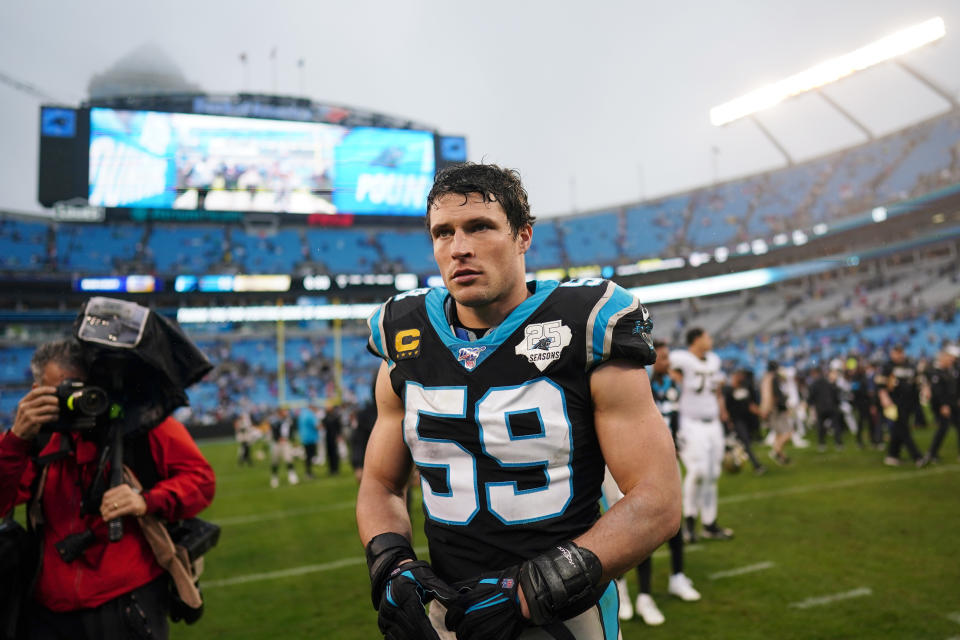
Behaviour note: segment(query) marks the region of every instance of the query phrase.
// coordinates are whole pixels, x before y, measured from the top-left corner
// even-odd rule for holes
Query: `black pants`
[[[821,446],[825,444],[828,425],[832,428],[836,445],[841,447],[842,443],[842,435],[843,421],[841,412],[825,413],[818,412],[817,418],[818,420],[818,442]]]
[[[958,449],[960,449],[960,415],[954,410],[951,417],[947,418],[937,413],[937,419],[938,427],[935,433],[930,447],[929,454],[931,458],[937,457],[940,447],[948,432],[951,426],[956,428],[958,436]]]
[[[305,471],[307,476],[312,477],[313,475],[312,470],[313,460],[317,453],[317,443],[304,443],[305,461]]]
[[[915,460],[919,459],[921,455],[913,439],[910,427],[910,419],[915,412],[915,407],[913,405],[906,407],[897,406],[898,412],[898,416],[896,421],[892,423],[890,441],[888,451],[888,456],[899,459],[901,447],[905,446],[910,456]]]
[[[738,420],[732,420],[733,428],[736,436],[741,443],[754,469],[756,469],[762,466],[752,451],[750,430],[749,425],[746,421]]]
[[[668,543],[671,554],[671,575],[683,572],[683,545],[682,528],[677,533]],[[637,567],[638,581],[639,589],[640,593],[651,594],[652,554]]]
[[[868,444],[876,444],[882,440],[882,437],[874,422],[872,414],[871,416],[869,405],[859,405],[855,407],[857,419],[857,426],[856,437],[858,445],[863,444],[863,434],[867,433]]]
[[[329,471],[331,475],[335,475],[339,474],[340,462],[340,455],[338,441],[340,430],[327,427],[325,430],[325,440],[327,451],[327,459],[329,467]]]
[[[169,633],[168,617],[169,603],[168,576],[164,573],[160,578],[120,596],[96,608],[65,612],[55,612],[35,603],[28,609],[27,639],[35,640],[167,640]]]

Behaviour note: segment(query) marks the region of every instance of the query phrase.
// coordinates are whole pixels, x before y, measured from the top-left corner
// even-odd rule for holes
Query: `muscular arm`
[[[412,539],[412,526],[405,506],[404,490],[413,463],[402,436],[402,425],[404,410],[402,402],[391,387],[386,363],[382,363],[376,383],[377,417],[368,443],[364,464],[364,470],[358,494],[356,512],[359,534],[364,547],[376,535],[387,532],[393,532]]]
[[[621,575],[651,553],[663,542],[675,535],[680,525],[680,477],[672,438],[654,402],[647,375],[643,368],[625,361],[612,361],[595,370],[590,380],[596,432],[607,465],[624,496],[575,542],[596,554],[604,568],[603,579],[610,579]]]

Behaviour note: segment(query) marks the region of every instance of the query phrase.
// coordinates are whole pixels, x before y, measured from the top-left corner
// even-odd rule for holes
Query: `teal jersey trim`
[[[600,609],[604,636],[604,640],[618,640],[619,634],[619,599],[617,589],[615,582],[611,581],[601,597],[598,604]]]
[[[464,368],[468,371],[474,370],[500,347],[504,341],[520,327],[559,285],[557,281],[536,281],[536,291],[513,310],[501,324],[476,341],[462,341],[453,334],[443,308],[449,292],[443,288],[434,288],[426,295],[425,302],[429,320],[434,330],[454,358],[462,363],[461,350],[469,350],[470,359],[475,364],[468,366],[464,361]]]
[[[607,359],[609,355],[604,349],[604,343],[609,324],[614,317],[635,303],[635,299],[633,295],[618,285],[615,285],[615,290],[609,299],[600,310],[596,317],[593,328],[592,344],[593,364],[597,364]]]
[[[371,338],[376,349],[385,359],[389,359],[389,355],[384,346],[384,342],[380,327],[381,317],[385,305],[380,305],[372,315],[368,319],[368,326],[370,330]]]

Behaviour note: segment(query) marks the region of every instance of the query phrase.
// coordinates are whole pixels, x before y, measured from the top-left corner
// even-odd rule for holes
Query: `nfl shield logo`
[[[476,366],[478,358],[481,352],[485,350],[486,346],[481,346],[477,347],[460,347],[457,360],[463,363],[464,367],[468,370],[472,370]]]

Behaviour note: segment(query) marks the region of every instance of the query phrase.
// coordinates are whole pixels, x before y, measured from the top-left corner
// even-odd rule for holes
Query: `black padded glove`
[[[417,560],[412,548],[406,538],[396,533],[385,533],[374,537],[367,546],[367,559],[371,577],[373,606],[378,610],[378,626],[387,640],[440,640],[430,623],[424,607],[431,600],[436,598],[445,604],[453,602],[457,596],[457,592],[435,575],[429,563]]]
[[[522,617],[517,592],[519,585],[520,565],[502,571],[482,575],[475,579],[457,584],[460,594],[456,601],[448,606],[445,622],[448,629],[456,632],[458,640],[513,640],[519,636],[528,625],[528,621]]]

